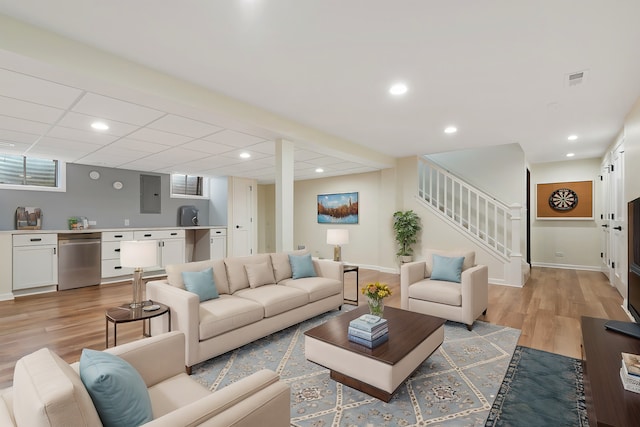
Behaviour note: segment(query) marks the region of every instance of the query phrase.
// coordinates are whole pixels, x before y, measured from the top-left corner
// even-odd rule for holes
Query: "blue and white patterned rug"
[[[470,333],[463,324],[447,322],[445,326],[445,341],[398,390],[389,403],[385,403],[366,394],[331,380],[327,369],[306,360],[304,356],[304,331],[322,323],[341,312],[335,311],[314,318],[197,365],[193,369],[192,377],[211,390],[217,390],[263,368],[274,370],[291,388],[291,425],[296,426],[418,426],[427,425],[450,426],[483,426],[505,374],[520,334],[518,330],[477,321]]]

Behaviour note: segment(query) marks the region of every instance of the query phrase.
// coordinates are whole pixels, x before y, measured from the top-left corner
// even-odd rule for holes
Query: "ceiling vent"
[[[585,83],[587,78],[587,70],[582,70],[584,71],[579,71],[567,74],[565,80],[567,86],[570,87],[574,87],[579,86]]]

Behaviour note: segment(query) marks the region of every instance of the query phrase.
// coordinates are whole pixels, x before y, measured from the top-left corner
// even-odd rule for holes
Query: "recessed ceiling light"
[[[316,168],[315,171],[316,173],[320,173],[324,172],[324,169],[322,168]]]
[[[571,135],[567,137],[569,138],[566,138],[570,141],[574,141],[578,139],[578,136],[574,134]]]
[[[246,152],[242,152],[240,155],[241,158],[246,159],[251,157],[250,153]]]
[[[575,153],[570,153],[566,154],[566,157],[574,157],[575,155]]]
[[[452,134],[457,132],[457,128],[453,126],[448,126],[450,127],[445,128],[444,132],[447,134]]]
[[[109,128],[109,127],[106,123],[98,121],[91,123],[91,127],[96,130],[108,130]]]
[[[408,91],[408,87],[403,83],[396,83],[391,86],[389,90],[389,93],[393,95],[400,95],[404,94]]]

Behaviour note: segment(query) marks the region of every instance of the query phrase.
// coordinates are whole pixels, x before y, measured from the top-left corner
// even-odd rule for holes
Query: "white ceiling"
[[[324,167],[326,176],[365,172],[388,166],[390,162],[354,154],[353,143],[391,158],[518,142],[531,163],[566,160],[566,153],[575,152],[575,159],[599,157],[616,137],[631,106],[640,95],[640,1],[563,0],[519,1],[315,0],[258,0],[169,2],[153,0],[90,2],[84,0],[22,1],[0,0],[0,13],[187,82],[283,120],[278,126],[268,126],[244,113],[215,114],[181,100],[162,98],[145,88],[113,84],[100,75],[83,75],[82,70],[66,73],[59,63],[31,57],[0,36],[0,150],[57,158],[73,162],[148,171],[245,176],[272,183],[275,175],[275,138],[285,138],[295,143],[295,179],[317,178],[316,167]],[[388,86],[397,81],[405,81],[410,91],[400,98],[388,95]],[[111,128],[101,134],[87,127],[97,117],[108,121]],[[566,77],[577,71],[586,72],[582,84],[570,86]],[[442,133],[449,124],[460,129],[454,136]],[[253,155],[249,161],[237,157],[245,149]],[[311,130],[303,137],[291,123]],[[571,133],[580,136],[575,142],[566,140]],[[337,148],[343,140],[344,156]]]

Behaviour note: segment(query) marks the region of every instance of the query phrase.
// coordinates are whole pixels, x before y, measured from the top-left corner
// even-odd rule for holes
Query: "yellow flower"
[[[377,300],[379,300],[391,295],[392,294],[387,284],[376,282],[374,283],[370,283],[361,289],[362,293],[368,297]]]

